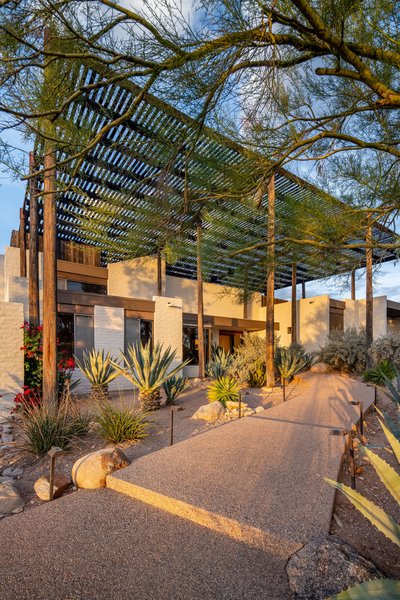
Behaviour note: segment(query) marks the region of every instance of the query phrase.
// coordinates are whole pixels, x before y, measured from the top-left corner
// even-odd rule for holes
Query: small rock
[[[21,476],[23,473],[23,469],[15,467],[9,467],[5,469],[4,468],[2,475],[3,476],[7,476],[14,477]]]
[[[225,413],[225,409],[219,401],[215,401],[208,404],[202,406],[196,411],[192,417],[192,419],[201,419],[210,422],[214,422],[220,419],[222,419]]]
[[[82,457],[76,461],[72,468],[72,479],[74,484],[78,487],[86,489],[95,489],[105,487],[106,483],[106,477],[113,472],[129,465],[130,461],[120,449],[111,447],[96,451]]]
[[[327,364],[322,362],[318,362],[311,366],[310,371],[313,373],[322,374],[326,374],[332,372],[332,368],[331,366]]]
[[[4,513],[8,514],[13,512],[13,510],[23,506],[24,502],[18,490],[14,487],[12,482],[8,481],[6,482],[0,483],[0,513]]]
[[[257,406],[255,409],[255,413],[257,414],[263,412],[265,409],[261,406]]]
[[[49,480],[47,476],[44,476],[35,481],[34,488],[36,494],[41,500],[46,501],[50,501],[50,485]],[[53,498],[55,499],[61,496],[64,491],[68,488],[72,481],[60,473],[54,476]]]
[[[234,411],[234,410],[238,411],[239,409],[239,402],[233,401],[227,401],[226,404],[226,408],[230,411]],[[247,403],[242,402],[241,404],[241,408],[243,412],[248,406]]]
[[[13,481],[13,477],[9,476],[0,476],[0,483],[11,481]]]
[[[14,437],[13,434],[4,434],[3,432],[2,437],[2,441],[4,444],[8,444],[13,442],[14,441]]]
[[[1,513],[0,514],[0,519],[4,518],[5,516],[5,514]]]
[[[306,545],[296,553],[291,556],[286,567],[290,587],[298,600],[323,600],[348,588],[362,582],[382,577],[380,571],[369,561],[363,557],[354,549],[336,536],[321,536]]]
[[[4,445],[0,447],[0,450],[1,452],[6,451],[10,448],[8,447],[10,446]]]
[[[23,510],[23,507],[21,507],[14,509],[12,512],[12,514],[18,514],[22,512],[23,512],[24,508]]]

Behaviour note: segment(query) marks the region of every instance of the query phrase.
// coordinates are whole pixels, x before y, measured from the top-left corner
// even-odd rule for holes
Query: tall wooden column
[[[373,339],[373,253],[371,245],[373,240],[372,235],[372,225],[369,223],[366,234],[366,245],[367,243],[366,252],[366,339],[367,349],[371,346]]]
[[[249,297],[248,288],[248,276],[247,267],[244,274],[243,291],[243,319],[247,319],[248,317],[248,301]]]
[[[162,290],[162,258],[161,251],[158,251],[157,256],[157,293],[158,297],[163,295]]]
[[[268,262],[266,284],[266,372],[267,386],[272,387],[275,385],[274,355],[274,298],[275,276],[275,184],[275,180],[273,175],[268,184],[268,213],[267,242]]]
[[[55,152],[52,142],[46,141],[45,145],[44,168],[48,169],[44,174],[43,204],[44,208],[43,257],[44,258],[43,277],[43,403],[50,411],[55,412],[58,406],[57,387],[57,290],[56,267],[56,191]]]
[[[291,343],[293,344],[297,342],[297,267],[296,263],[292,263],[292,277],[291,300]]]
[[[302,281],[301,285],[302,293],[302,299],[305,299],[306,297],[306,285],[305,281]]]
[[[25,216],[25,212],[24,208],[20,208],[20,213],[19,238],[20,258],[20,277],[26,277],[27,273],[26,262],[26,238],[25,227],[26,223]]]
[[[352,300],[356,300],[356,287],[355,274],[355,270],[354,268],[351,272],[351,298]]]
[[[31,178],[29,183],[30,197],[30,210],[29,233],[29,320],[31,324],[38,326],[40,321],[39,300],[39,267],[38,262],[39,258],[38,253],[38,192],[37,183],[35,178]],[[29,171],[31,176],[35,172],[36,168],[34,153],[30,151],[29,158]]]
[[[204,333],[204,317],[203,294],[202,262],[201,251],[202,253],[202,225],[199,223],[196,230],[197,246],[197,294],[198,316],[198,354],[199,360],[198,364],[199,368],[199,378],[205,378],[205,346],[204,342],[205,338]]]

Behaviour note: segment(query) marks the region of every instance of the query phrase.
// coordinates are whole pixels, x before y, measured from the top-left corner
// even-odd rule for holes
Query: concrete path
[[[285,570],[288,557],[317,533],[329,531],[334,492],[318,475],[337,476],[343,449],[343,438],[330,435],[332,428],[347,428],[358,419],[358,409],[348,404],[351,399],[362,400],[365,408],[373,402],[373,389],[336,375],[314,376],[310,374],[291,387],[291,400],[258,415],[228,424],[136,460],[131,466],[108,479],[109,489],[92,492],[83,490],[46,505],[0,522],[0,583],[2,600],[86,600],[131,598],[145,600],[242,600],[286,600],[291,598]]]

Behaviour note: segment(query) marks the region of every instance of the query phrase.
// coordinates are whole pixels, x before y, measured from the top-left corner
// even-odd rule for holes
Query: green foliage
[[[109,351],[106,355],[104,350],[97,350],[93,349],[89,352],[83,352],[83,361],[79,361],[76,357],[76,364],[87,378],[92,386],[103,386],[107,385],[112,381],[113,381],[118,374],[113,365],[113,359]]]
[[[263,387],[266,383],[266,365],[265,361],[256,361],[253,366],[248,372],[247,383],[250,387]]]
[[[277,351],[275,357],[275,363],[282,380],[289,380],[300,371],[308,367],[310,364],[311,359],[304,353],[304,349],[299,350],[297,347],[287,346],[289,347],[280,347]]]
[[[227,374],[233,377],[241,383],[253,386],[262,387],[265,383],[266,378],[265,373],[266,369],[265,364],[266,344],[264,339],[253,333],[247,332],[243,334],[242,343],[236,348],[229,368]],[[278,338],[275,338],[275,349],[278,344]]]
[[[349,328],[343,332],[337,331],[330,332],[326,345],[320,348],[319,355],[320,360],[330,365],[340,371],[362,373],[365,371],[367,360],[367,352],[365,330],[363,329]]]
[[[387,390],[386,394],[397,406],[398,410],[400,410],[400,374],[399,370],[395,367],[395,380],[394,382],[386,376],[384,376],[384,382],[386,386]]]
[[[226,408],[226,401],[238,401],[239,397],[239,387],[237,383],[233,377],[227,376],[223,376],[215,380],[210,383],[207,390],[207,397],[210,402],[219,401]]]
[[[393,335],[381,336],[374,341],[368,351],[368,353],[374,365],[376,365],[386,360],[391,362],[400,370],[400,335],[391,334]]]
[[[216,379],[222,376],[227,374],[232,362],[232,354],[229,352],[225,352],[224,348],[218,347],[214,351],[213,349],[212,359],[207,363],[206,368],[206,374],[213,379]]]
[[[104,398],[98,405],[99,411],[95,418],[96,428],[102,438],[114,444],[120,444],[126,442],[133,442],[144,438],[148,435],[148,431],[152,424],[148,419],[148,415],[142,411],[124,406],[123,408],[119,408],[112,402]]]
[[[364,372],[363,377],[364,381],[373,383],[377,385],[381,385],[384,384],[386,379],[392,381],[396,374],[396,369],[392,362],[388,359],[384,359],[375,367]]]
[[[174,375],[163,383],[163,388],[166,395],[167,401],[167,405],[171,405],[175,404],[175,401],[179,395],[183,392],[187,384],[188,379],[182,376]]]
[[[90,414],[84,414],[67,399],[62,402],[60,407],[56,413],[52,412],[44,406],[40,405],[32,406],[28,405],[21,413],[21,421],[19,425],[23,437],[25,441],[24,446],[27,450],[39,456],[46,454],[52,446],[56,446],[66,449],[75,438],[83,436],[87,434],[90,428],[91,418]]]
[[[400,596],[400,581],[388,579],[378,579],[365,582],[357,585],[331,597],[330,600],[365,600],[369,599],[382,600],[398,600]]]

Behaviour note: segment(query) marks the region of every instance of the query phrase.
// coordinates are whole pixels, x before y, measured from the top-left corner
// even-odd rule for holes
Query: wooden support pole
[[[292,277],[291,300],[291,343],[293,344],[297,342],[297,267],[296,263],[292,263]]]
[[[45,145],[44,166],[46,170],[44,174],[43,203],[44,226],[43,239],[43,255],[44,259],[43,276],[43,403],[51,412],[56,412],[58,405],[57,382],[57,333],[56,329],[57,317],[57,290],[56,267],[56,211],[55,152],[52,142],[46,141]]]
[[[268,263],[266,285],[266,372],[267,386],[272,387],[275,385],[274,354],[274,298],[275,276],[275,184],[275,180],[273,175],[268,184],[268,221],[267,232],[268,254]]]
[[[306,285],[305,281],[302,281],[301,285],[302,291],[302,299],[305,299],[306,297]]]
[[[38,234],[38,189],[36,179],[32,178],[29,183],[30,197],[29,243],[29,320],[31,324],[38,326],[40,322],[39,299],[39,273]],[[35,172],[36,168],[34,153],[30,151],[29,158],[29,171],[31,176]]]
[[[163,295],[162,290],[162,260],[161,251],[158,251],[157,256],[157,293],[158,297]]]
[[[351,298],[352,300],[356,300],[356,286],[355,273],[355,269],[352,269],[351,274]]]
[[[373,240],[372,233],[372,227],[370,223],[367,225],[366,240],[367,247],[366,248],[366,339],[367,349],[371,346],[373,339],[373,253],[371,245]]]
[[[198,354],[199,378],[205,378],[205,360],[204,327],[204,318],[203,295],[202,263],[202,258],[201,254],[202,248],[202,226],[200,222],[197,226],[196,234],[197,240],[197,293],[198,315]]]
[[[25,216],[25,212],[24,208],[20,208],[20,213],[19,237],[20,257],[20,277],[26,277],[27,273],[26,254],[26,238],[25,227],[26,223]]]
[[[248,276],[247,267],[244,274],[243,291],[243,318],[246,319],[248,318]]]

